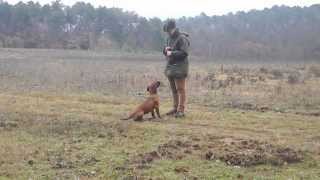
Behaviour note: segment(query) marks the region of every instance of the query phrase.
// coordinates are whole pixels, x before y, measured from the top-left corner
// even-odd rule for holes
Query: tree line
[[[138,15],[134,12],[125,11],[119,8],[95,7],[88,3],[78,2],[71,6],[66,6],[58,0],[54,1],[50,4],[42,5],[31,1],[27,3],[20,2],[12,5],[0,0],[0,47],[11,48],[52,48],[75,49],[111,49],[129,51],[138,51],[142,50],[153,51],[161,51],[165,41],[165,35],[162,31],[163,21],[158,18],[147,19]],[[193,55],[215,59],[256,59],[260,60],[273,59],[320,59],[320,5],[314,5],[309,7],[298,7],[276,6],[262,10],[254,10],[247,12],[230,13],[222,16],[209,16],[203,13],[195,17],[184,17],[176,20],[183,31],[189,33],[192,44],[191,51]]]

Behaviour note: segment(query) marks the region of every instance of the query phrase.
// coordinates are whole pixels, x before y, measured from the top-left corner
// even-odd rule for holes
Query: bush
[[[259,70],[261,74],[262,73],[267,74],[269,72],[267,68],[263,67],[262,66]]]
[[[309,70],[309,74],[310,74],[316,77],[320,77],[320,66],[318,66],[314,65],[310,67]]]
[[[271,73],[275,79],[279,79],[283,78],[283,72],[281,70],[277,69],[273,69],[271,72]]]
[[[6,47],[19,48],[24,48],[24,40],[22,38],[15,36],[13,37],[9,37],[7,38],[5,43],[6,45]]]
[[[301,74],[297,72],[292,72],[294,73],[290,73],[288,77],[288,83],[291,84],[296,84],[304,82],[303,81],[301,77]]]

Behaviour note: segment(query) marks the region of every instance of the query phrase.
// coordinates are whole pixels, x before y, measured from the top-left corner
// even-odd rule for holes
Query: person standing
[[[173,99],[173,109],[169,111],[166,115],[171,115],[177,118],[181,118],[185,116],[186,94],[186,80],[188,75],[189,69],[189,64],[188,59],[190,42],[188,38],[189,36],[188,34],[180,32],[179,28],[177,28],[175,20],[168,20],[163,27],[163,31],[167,33],[168,36],[166,45],[163,50],[163,54],[165,55],[167,62],[165,70],[165,74],[169,81]]]

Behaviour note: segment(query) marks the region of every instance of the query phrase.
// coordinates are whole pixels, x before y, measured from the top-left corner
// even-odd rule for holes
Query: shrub
[[[281,70],[277,69],[273,69],[271,72],[271,73],[275,79],[279,79],[283,78],[283,72]]]
[[[312,65],[309,69],[308,73],[309,71],[309,75],[310,74],[316,77],[320,77],[320,66]]]
[[[269,72],[267,68],[263,67],[262,67],[259,69],[260,73],[265,73],[265,74]]]
[[[292,72],[294,73],[290,73],[288,76],[288,83],[291,84],[295,84],[302,83],[303,81],[301,77],[301,74],[297,72]]]

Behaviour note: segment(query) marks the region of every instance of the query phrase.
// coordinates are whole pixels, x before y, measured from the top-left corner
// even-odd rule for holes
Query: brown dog
[[[153,83],[147,87],[147,91],[149,92],[150,96],[139,106],[130,114],[128,118],[124,118],[120,120],[127,120],[132,119],[135,121],[139,121],[143,120],[143,115],[149,113],[151,113],[152,117],[156,119],[155,112],[156,111],[158,117],[161,118],[159,110],[159,97],[157,94],[157,90],[160,85],[160,82],[158,81]]]

